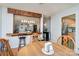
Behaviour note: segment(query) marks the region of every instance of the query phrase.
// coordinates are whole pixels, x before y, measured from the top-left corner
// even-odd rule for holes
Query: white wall
[[[41,37],[42,40],[43,38],[43,19],[44,15],[43,14],[40,20],[40,32],[42,33],[40,37]]]
[[[1,27],[2,29],[2,10],[0,6],[0,38],[2,33]]]
[[[0,37],[6,37],[6,33],[12,33],[13,31],[13,15],[8,13],[7,12],[7,8],[3,7],[0,7]]]
[[[7,13],[7,8],[3,7],[2,8],[2,33],[1,37],[5,37],[6,39],[6,33],[13,33],[13,14],[11,14]]]
[[[62,17],[74,14],[76,14],[76,28],[75,39],[76,45],[75,52],[78,53],[79,53],[79,6],[78,6],[71,8],[63,11],[51,17],[51,40],[55,42],[57,42],[57,40],[61,35],[61,19]]]

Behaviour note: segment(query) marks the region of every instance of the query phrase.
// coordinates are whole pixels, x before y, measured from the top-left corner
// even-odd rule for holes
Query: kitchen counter
[[[23,33],[7,33],[8,36],[17,36],[28,35],[33,35],[31,34],[35,35],[34,34],[38,35],[42,33],[38,32],[26,32],[28,33],[25,32]]]
[[[17,36],[28,35],[32,35],[34,33],[31,32],[29,33],[7,33],[8,36]]]
[[[35,33],[8,33],[6,34],[7,36],[8,41],[9,39],[9,43],[12,49],[13,48],[18,48],[19,44],[19,36],[25,36],[26,38],[26,45],[30,44],[32,42],[33,36]],[[37,32],[35,32],[39,34],[41,33]],[[36,33],[36,35],[37,35],[37,34]]]
[[[19,37],[21,36],[25,36],[26,38],[26,45],[31,43],[32,41],[33,34],[32,36],[32,34],[34,33],[8,33],[6,34],[9,41],[9,43],[12,49],[13,48],[18,48],[19,44]]]

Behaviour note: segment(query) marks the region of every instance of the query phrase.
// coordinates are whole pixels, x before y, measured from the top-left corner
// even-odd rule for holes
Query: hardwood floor
[[[12,51],[14,56],[17,56],[18,50],[18,48],[13,48]]]

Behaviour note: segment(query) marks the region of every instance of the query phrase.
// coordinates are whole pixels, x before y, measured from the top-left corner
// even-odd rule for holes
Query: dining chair
[[[3,38],[0,38],[0,55],[3,56],[13,56],[13,53],[10,47],[8,40]]]

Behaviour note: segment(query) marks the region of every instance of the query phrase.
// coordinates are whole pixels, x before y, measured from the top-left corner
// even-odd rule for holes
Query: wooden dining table
[[[19,50],[18,54],[16,55],[21,56],[49,56],[47,55],[42,52],[42,48],[44,47],[45,43],[45,41],[36,41],[34,42],[33,42],[28,45],[27,45]],[[52,41],[52,46],[54,50],[54,54],[50,55],[53,56],[76,56],[76,52],[75,54],[74,50],[70,49],[66,47],[53,42]]]

